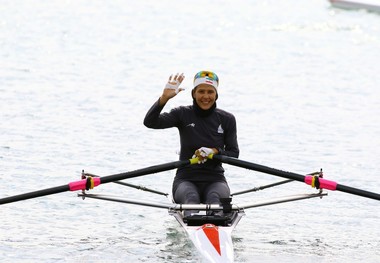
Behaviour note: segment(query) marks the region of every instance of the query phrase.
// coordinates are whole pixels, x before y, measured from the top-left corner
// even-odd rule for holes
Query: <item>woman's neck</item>
[[[213,113],[216,107],[216,101],[209,109],[205,110],[199,107],[199,105],[197,104],[195,99],[193,99],[193,108],[196,114],[197,115],[201,117],[207,117]]]

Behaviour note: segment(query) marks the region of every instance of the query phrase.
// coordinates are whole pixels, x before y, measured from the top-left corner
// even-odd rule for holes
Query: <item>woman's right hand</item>
[[[166,85],[160,98],[160,105],[163,105],[167,103],[167,101],[177,95],[179,92],[184,90],[183,88],[179,88],[180,84],[181,84],[185,77],[183,73],[179,74],[178,72],[173,78],[173,75],[170,76],[167,84]]]

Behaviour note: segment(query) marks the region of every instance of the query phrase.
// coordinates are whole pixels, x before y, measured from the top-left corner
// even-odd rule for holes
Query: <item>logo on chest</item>
[[[217,131],[219,134],[223,134],[224,132],[224,131],[221,125],[219,125]]]

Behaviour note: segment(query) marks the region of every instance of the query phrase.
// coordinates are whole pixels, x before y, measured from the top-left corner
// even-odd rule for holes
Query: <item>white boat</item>
[[[380,1],[378,0],[364,0],[362,1],[358,0],[354,1],[348,0],[329,0],[332,6],[339,8],[348,9],[354,9],[359,10],[357,9],[362,9],[373,12],[380,12]]]
[[[169,214],[175,217],[186,232],[194,245],[203,257],[210,262],[217,263],[223,263],[234,262],[234,249],[232,239],[232,232],[239,222],[241,218],[245,215],[244,208],[250,208],[285,202],[295,201],[310,198],[321,197],[327,194],[321,192],[316,194],[310,194],[294,196],[275,200],[257,203],[252,203],[240,206],[225,204],[223,208],[229,210],[221,215],[207,215],[207,210],[213,207],[218,211],[222,208],[219,205],[212,205],[208,207],[204,205],[198,206],[191,205],[187,207],[192,210],[197,209],[206,209],[205,213],[199,213],[187,218],[183,218],[183,213],[174,209],[169,209]]]
[[[185,219],[182,212],[174,210],[169,210],[169,214],[175,217],[186,232],[194,245],[204,258],[211,262],[233,262],[234,258],[234,251],[231,234],[234,229],[244,214],[243,208],[238,210],[231,211],[225,215],[208,215],[206,211],[202,211],[186,218]]]
[[[197,250],[206,261],[216,263],[225,263],[234,262],[234,249],[232,239],[232,233],[242,217],[245,215],[245,209],[258,207],[282,203],[324,196],[328,194],[320,191],[317,193],[295,195],[259,202],[236,205],[230,203],[231,199],[225,201],[221,204],[183,204],[146,202],[138,200],[128,199],[106,195],[90,194],[83,192],[77,195],[83,198],[90,198],[136,205],[167,209],[169,214],[175,218],[185,231]],[[200,211],[187,217],[183,216],[185,210],[195,210]],[[262,187],[242,191],[246,193],[263,189],[268,187],[266,186]],[[145,187],[134,187],[137,188],[147,190]],[[281,183],[270,184],[270,186],[281,184]],[[240,194],[241,192],[235,194]]]

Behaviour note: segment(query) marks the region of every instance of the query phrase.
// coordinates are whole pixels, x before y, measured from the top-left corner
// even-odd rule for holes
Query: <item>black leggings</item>
[[[201,203],[208,204],[220,204],[220,198],[230,198],[230,191],[229,187],[227,183],[222,181],[207,183],[202,182],[200,183],[186,181],[182,181],[184,182],[179,183],[175,190],[174,194],[174,200],[176,203],[189,204],[197,204]]]

